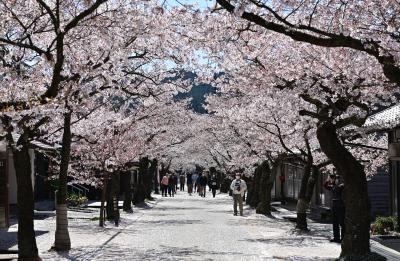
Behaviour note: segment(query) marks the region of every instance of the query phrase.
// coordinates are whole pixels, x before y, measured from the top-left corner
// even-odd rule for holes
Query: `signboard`
[[[8,226],[8,206],[9,208],[8,201],[8,180],[6,168],[6,159],[0,159],[0,228],[3,228]]]

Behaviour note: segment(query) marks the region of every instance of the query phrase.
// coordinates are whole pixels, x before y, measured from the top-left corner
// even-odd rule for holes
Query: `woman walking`
[[[165,195],[165,197],[167,196],[167,192],[169,184],[169,179],[167,175],[164,175],[161,182],[161,189],[163,198]]]

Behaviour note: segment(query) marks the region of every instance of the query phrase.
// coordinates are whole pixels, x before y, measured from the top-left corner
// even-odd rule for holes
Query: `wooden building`
[[[396,216],[400,219],[400,146],[400,104],[397,104],[378,113],[370,117],[365,123],[365,127],[372,131],[376,129],[378,134],[382,135],[386,134],[388,138],[388,163],[389,175],[388,174],[389,185],[385,188],[389,193],[389,215]]]
[[[8,149],[5,141],[0,141],[0,228],[9,227],[10,207],[17,204],[17,185],[15,172],[13,155],[10,149]],[[43,180],[43,170],[36,167],[40,164],[42,164],[40,156],[42,151],[55,151],[59,148],[37,141],[32,141],[30,145],[29,153],[31,161],[31,176],[33,187],[35,194],[39,193],[38,191],[44,189],[37,181],[42,178]],[[15,140],[19,137],[16,135]]]
[[[301,184],[301,180],[304,174],[304,165],[299,161],[292,158],[282,163],[278,171],[275,183],[272,190],[272,198],[277,201],[282,201],[282,196],[284,197],[284,201],[296,203]],[[389,175],[383,167],[373,176],[368,178],[368,191],[371,202],[371,216],[373,219],[377,216],[386,216],[390,214],[390,186]],[[331,192],[324,188],[324,184],[330,173],[326,172],[320,172],[317,178],[314,189],[314,193],[310,204],[311,210],[315,216],[318,216],[323,219],[329,215],[329,210],[331,207]],[[285,181],[282,183],[280,176],[283,176]]]
[[[8,194],[8,183],[7,162],[7,155],[5,151],[0,151],[0,228],[8,227],[9,225],[9,213]]]

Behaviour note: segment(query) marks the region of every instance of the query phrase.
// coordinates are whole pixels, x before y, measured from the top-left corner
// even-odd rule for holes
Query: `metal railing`
[[[67,186],[72,189],[71,190],[73,193],[74,191],[78,193],[79,196],[84,195],[86,198],[87,192],[90,192],[88,191],[90,190],[85,187],[79,184],[68,184]]]

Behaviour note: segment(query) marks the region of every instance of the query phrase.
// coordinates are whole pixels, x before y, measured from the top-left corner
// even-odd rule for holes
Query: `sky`
[[[208,7],[213,7],[215,4],[215,0],[177,0],[167,0],[168,4],[171,5],[176,6],[189,4],[197,6],[201,8],[201,9],[205,9]]]

